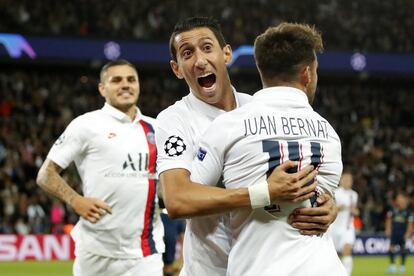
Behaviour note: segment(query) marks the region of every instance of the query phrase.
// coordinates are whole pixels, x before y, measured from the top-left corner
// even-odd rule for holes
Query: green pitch
[[[0,275],[9,276],[72,276],[72,269],[73,261],[28,261],[26,262],[0,262]]]
[[[72,262],[57,261],[49,262],[29,261],[31,262],[0,262],[0,275],[15,276],[70,276],[72,269]],[[385,273],[389,263],[387,257],[354,257],[354,268],[352,276],[374,276],[391,275]],[[406,267],[406,273],[396,275],[414,275],[414,257],[412,256],[407,258]],[[399,261],[399,258],[397,258],[397,265]],[[330,275],[320,275],[323,276],[332,276]]]
[[[407,257],[406,264],[406,272],[403,274],[389,274],[385,273],[389,265],[389,261],[388,257],[384,257],[354,257],[354,267],[353,271],[352,276],[370,276],[393,275],[405,275],[407,276],[414,275],[414,256]],[[397,269],[400,261],[399,254],[396,258]]]

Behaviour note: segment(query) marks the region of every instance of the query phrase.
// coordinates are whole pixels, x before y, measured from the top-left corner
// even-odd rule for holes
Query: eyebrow
[[[110,80],[117,78],[124,78],[124,77],[128,79],[131,78],[131,77],[136,79],[138,77],[135,75],[129,75],[125,76],[117,75],[113,75],[115,76],[110,76],[109,79]]]
[[[205,36],[201,37],[200,39],[198,39],[197,43],[204,42],[206,40],[211,41],[209,42],[214,42],[214,39],[209,36]],[[186,42],[184,43],[180,46],[178,47],[178,51],[179,51],[184,47],[189,45],[191,43]]]

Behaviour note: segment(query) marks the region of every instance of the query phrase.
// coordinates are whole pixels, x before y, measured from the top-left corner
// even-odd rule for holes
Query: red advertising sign
[[[25,235],[27,236],[19,235],[0,235],[0,261],[13,261],[36,260],[67,260],[74,259],[74,243],[70,236],[71,235]]]

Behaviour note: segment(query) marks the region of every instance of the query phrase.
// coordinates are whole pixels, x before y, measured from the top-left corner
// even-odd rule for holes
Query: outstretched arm
[[[70,187],[60,175],[62,169],[55,163],[51,160],[47,159],[40,168],[37,178],[37,184],[44,190],[54,196],[65,202],[73,208],[77,214],[92,223],[97,222],[104,213],[105,215],[105,211],[111,214],[111,208],[104,202],[98,199],[83,197]]]
[[[248,188],[226,189],[196,183],[191,181],[189,171],[185,169],[172,169],[160,173],[160,181],[164,202],[170,217],[174,218],[183,217],[189,217],[219,213],[229,211],[233,209],[252,206]],[[281,202],[298,202],[313,197],[316,184],[314,181],[311,185],[307,185],[315,178],[317,172],[310,166],[299,172],[292,174],[286,172],[289,168],[297,166],[296,162],[288,161],[275,169],[269,177],[267,181],[270,201]]]

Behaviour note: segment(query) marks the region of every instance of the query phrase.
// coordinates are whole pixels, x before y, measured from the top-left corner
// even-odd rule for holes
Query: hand
[[[325,193],[317,198],[317,207],[301,208],[295,209],[289,217],[288,222],[295,228],[299,230],[302,235],[317,235],[325,233],[329,227],[333,222],[336,218],[337,214],[337,208],[335,203],[333,199],[330,194]]]
[[[318,172],[311,166],[307,166],[301,171],[294,173],[287,173],[288,169],[296,167],[299,162],[287,161],[275,168],[267,180],[269,187],[270,198],[272,202],[289,202],[291,203],[300,202],[308,199],[315,195],[314,191],[317,185],[315,178]]]
[[[104,202],[98,199],[85,197],[79,195],[72,200],[71,205],[75,212],[82,217],[92,223],[96,223],[105,213],[105,211],[112,215],[112,209]]]

